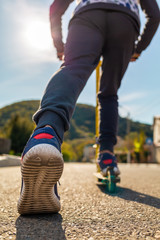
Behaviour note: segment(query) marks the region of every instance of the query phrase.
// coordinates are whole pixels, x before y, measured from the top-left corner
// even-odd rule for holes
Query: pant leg
[[[47,124],[52,126],[61,140],[62,142],[64,131],[68,130],[69,126],[70,119],[73,113],[77,99],[79,95],[84,87],[89,77],[95,68],[98,63],[102,50],[103,42],[103,38],[100,32],[96,28],[85,25],[85,21],[78,18],[74,18],[70,24],[69,31],[67,41],[65,48],[65,60],[62,66],[59,71],[55,73],[49,82],[44,93],[40,106],[39,110],[34,114],[33,118],[37,125],[37,129]]]
[[[108,150],[113,151],[113,147],[117,142],[116,138],[117,134],[118,118],[118,99],[117,92],[119,88],[124,74],[126,70],[132,54],[133,52],[135,39],[137,38],[137,33],[134,27],[133,23],[128,15],[121,13],[115,12],[111,12],[113,13],[108,13],[106,21],[108,22],[106,35],[105,40],[105,46],[103,50],[103,54],[102,75],[100,83],[100,89],[98,94],[99,104],[99,115],[100,121],[99,128],[100,136],[99,134],[100,151],[108,149]]]

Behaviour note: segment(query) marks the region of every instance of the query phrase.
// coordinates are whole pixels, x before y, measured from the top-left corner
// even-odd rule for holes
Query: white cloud
[[[130,102],[134,100],[135,100],[146,97],[147,93],[145,92],[134,92],[130,93],[123,95],[119,97],[119,100],[121,103]]]
[[[121,117],[125,117],[130,116],[128,117],[133,117],[136,112],[138,105],[134,104],[124,104],[126,105],[121,106],[123,105],[119,105],[119,113]]]

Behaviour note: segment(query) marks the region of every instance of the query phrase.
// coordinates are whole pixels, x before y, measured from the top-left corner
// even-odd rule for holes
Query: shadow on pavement
[[[115,194],[107,193],[104,185],[101,185],[97,184],[97,185],[102,192],[112,196],[114,197],[118,197],[127,200],[144,204],[154,207],[158,209],[160,209],[160,199],[149,195],[138,192],[135,191],[127,188],[118,187],[117,185],[117,189],[115,193],[113,193]]]
[[[16,229],[17,231],[16,236],[16,240],[42,240],[40,239],[47,240],[51,240],[49,239],[56,240],[66,240],[65,234],[65,230],[63,230],[62,225],[62,216],[59,214],[41,214],[37,215],[19,216],[16,221]]]

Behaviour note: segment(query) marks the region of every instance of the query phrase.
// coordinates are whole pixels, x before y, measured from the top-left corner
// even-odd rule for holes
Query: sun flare
[[[39,51],[45,51],[50,50],[51,46],[52,46],[52,42],[49,25],[49,22],[45,22],[42,20],[30,20],[30,21],[26,23],[26,25],[24,29],[24,38],[25,44],[26,44],[33,49]]]

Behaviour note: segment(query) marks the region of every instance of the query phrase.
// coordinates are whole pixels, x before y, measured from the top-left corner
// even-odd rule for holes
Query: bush
[[[13,152],[18,155],[23,151],[24,147],[30,136],[32,132],[34,127],[33,123],[32,123],[26,118],[22,118],[17,114],[15,115],[13,115],[10,120],[6,124],[4,129],[6,133],[6,136],[11,139],[11,148],[12,152]]]

